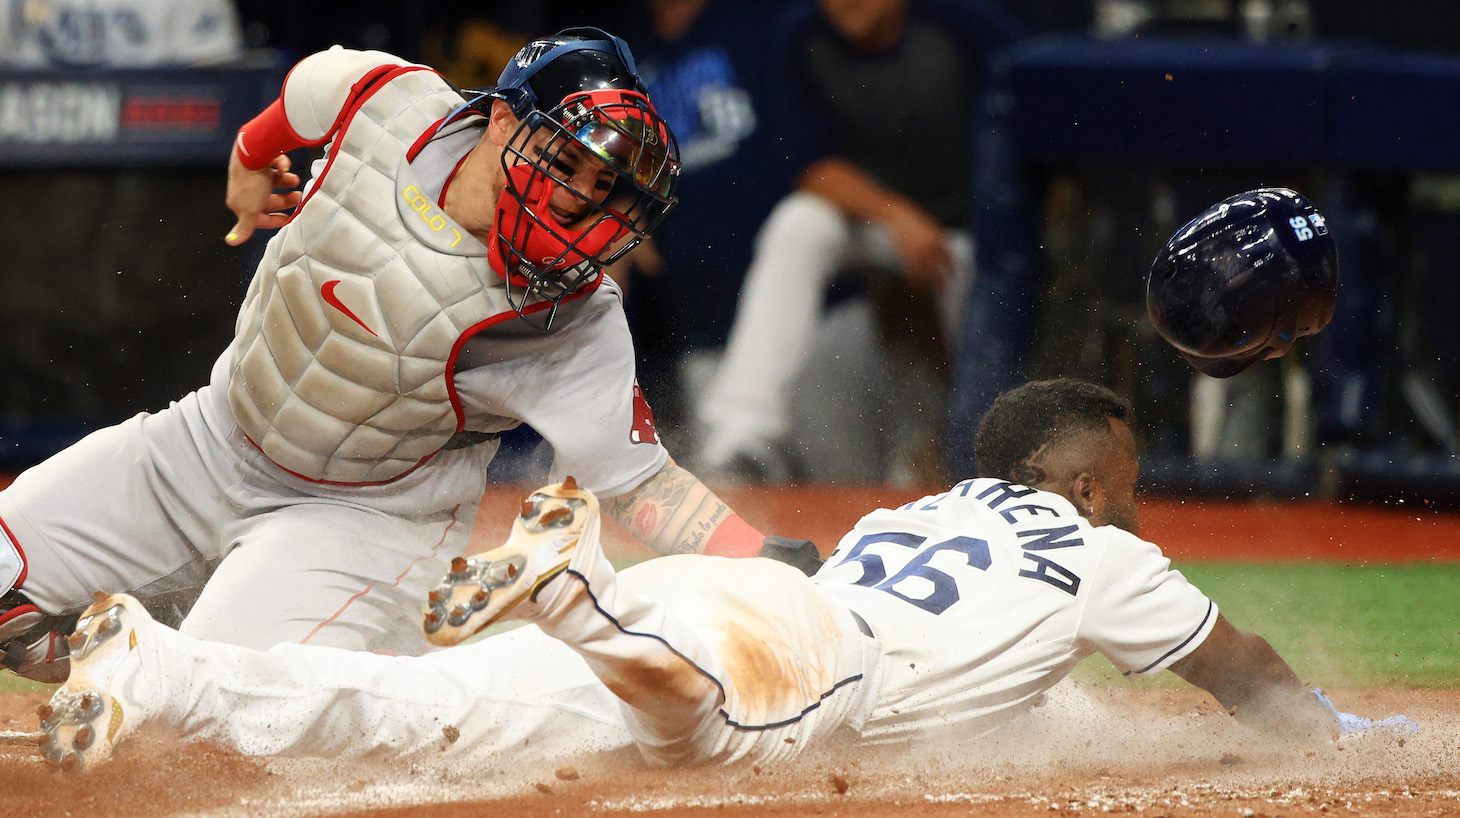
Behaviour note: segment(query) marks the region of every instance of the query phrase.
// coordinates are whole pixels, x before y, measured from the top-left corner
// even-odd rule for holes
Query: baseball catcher
[[[306,57],[290,72],[279,98],[240,131],[230,161],[226,203],[239,218],[226,241],[241,245],[258,228],[276,228],[246,294],[231,346],[216,360],[209,384],[165,409],[97,432],[24,474],[0,494],[0,643],[6,667],[38,679],[64,678],[67,643],[58,637],[98,590],[130,590],[156,611],[160,598],[187,614],[180,628],[192,636],[260,648],[284,642],[414,654],[428,647],[414,614],[420,600],[466,544],[501,433],[527,423],[553,446],[555,480],[570,473],[604,501],[603,511],[657,551],[754,556],[764,538],[668,456],[654,429],[652,413],[636,383],[633,347],[618,290],[601,270],[655,230],[675,203],[680,158],[673,135],[648,98],[626,43],[599,29],[579,28],[534,41],[512,58],[494,88],[462,92],[431,69],[379,52],[335,48]],[[286,153],[303,145],[325,150],[304,190]]]

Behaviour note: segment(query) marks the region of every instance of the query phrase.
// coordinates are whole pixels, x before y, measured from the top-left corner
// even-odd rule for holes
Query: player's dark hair
[[[1036,453],[1050,444],[1073,435],[1092,432],[1108,433],[1110,418],[1128,421],[1131,409],[1130,402],[1105,387],[1076,379],[1056,379],[1031,382],[1001,394],[982,418],[977,432],[975,452],[980,476],[998,478],[1029,485],[1040,483],[1043,476],[1028,464]]]

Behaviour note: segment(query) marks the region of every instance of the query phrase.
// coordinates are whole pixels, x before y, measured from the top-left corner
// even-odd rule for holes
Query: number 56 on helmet
[[[1200,372],[1218,378],[1232,377],[1258,361],[1283,356],[1299,338],[1319,332],[1332,318],[1338,283],[1338,257],[1326,220],[1305,197],[1287,188],[1263,188],[1232,196],[1212,206],[1175,233],[1155,259],[1148,278],[1147,307],[1158,332]]]

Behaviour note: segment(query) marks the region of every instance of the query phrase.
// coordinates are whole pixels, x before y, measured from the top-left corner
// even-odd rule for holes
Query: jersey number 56
[[[970,567],[983,571],[989,568],[991,560],[988,542],[979,538],[958,536],[922,549],[926,537],[905,533],[872,533],[864,536],[848,551],[847,555],[838,565],[857,563],[862,566],[862,575],[854,584],[886,592],[933,614],[940,614],[959,600],[960,596],[956,580],[945,572],[932,567],[930,563],[939,552],[950,551],[964,555]],[[878,543],[922,550],[899,571],[889,578],[882,556],[866,549]],[[915,597],[911,592],[918,590],[918,585],[925,593]]]

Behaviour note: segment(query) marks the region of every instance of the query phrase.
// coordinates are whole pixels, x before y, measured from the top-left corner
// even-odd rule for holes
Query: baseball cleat
[[[128,595],[111,595],[98,592],[94,602],[80,616],[73,634],[68,638],[71,660],[69,678],[36,713],[41,718],[39,748],[45,762],[68,772],[87,769],[109,758],[125,718],[122,706],[113,694],[112,687],[120,669],[136,647],[139,629],[152,621],[139,602]]]
[[[562,484],[543,487],[524,500],[507,542],[500,547],[469,557],[453,559],[450,572],[429,596],[423,612],[423,628],[430,643],[442,646],[457,644],[496,622],[525,617],[528,612],[520,606],[525,601],[533,602],[548,584],[565,571],[586,524],[598,514],[598,502],[590,492],[578,488],[575,480],[569,476]]]

